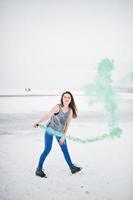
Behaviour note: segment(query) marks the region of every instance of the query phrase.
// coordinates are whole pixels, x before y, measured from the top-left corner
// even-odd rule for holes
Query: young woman
[[[67,91],[63,93],[61,97],[60,104],[55,105],[52,109],[39,120],[35,123],[34,122],[33,127],[36,128],[37,127],[39,123],[49,120],[47,124],[47,127],[49,127],[55,130],[64,134],[65,135],[67,131],[69,125],[72,118],[76,118],[77,116],[77,111],[74,99],[72,94],[68,91]],[[35,173],[38,176],[42,177],[46,177],[46,175],[42,169],[43,167],[44,162],[50,151],[52,146],[53,139],[53,135],[48,133],[46,129],[46,131],[44,136],[45,142],[45,146],[44,150],[41,155],[39,161],[38,166]],[[67,144],[65,137],[63,137],[55,136],[60,146],[63,153],[65,159],[70,169],[72,174],[73,174],[80,171],[82,169],[79,167],[75,166],[72,162],[71,158],[68,151]]]

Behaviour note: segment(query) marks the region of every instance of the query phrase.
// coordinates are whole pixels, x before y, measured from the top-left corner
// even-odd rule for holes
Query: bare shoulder
[[[57,104],[53,107],[53,111],[56,112],[54,113],[59,112],[59,104]]]
[[[53,115],[55,115],[53,114],[59,112],[59,105],[57,103],[56,105],[51,108],[51,109],[48,113],[49,117],[51,117]]]

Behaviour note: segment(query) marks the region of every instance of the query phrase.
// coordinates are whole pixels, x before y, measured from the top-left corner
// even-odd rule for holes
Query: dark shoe
[[[35,172],[36,176],[44,177],[47,178],[46,174],[44,173],[42,169],[38,168],[37,168]]]
[[[81,171],[82,168],[80,167],[78,167],[74,165],[73,164],[70,168],[72,174],[76,173],[80,171]]]

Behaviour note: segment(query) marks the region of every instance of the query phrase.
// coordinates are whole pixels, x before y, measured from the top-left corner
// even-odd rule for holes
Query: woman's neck
[[[67,110],[69,107],[69,105],[64,105],[61,107],[65,110]]]

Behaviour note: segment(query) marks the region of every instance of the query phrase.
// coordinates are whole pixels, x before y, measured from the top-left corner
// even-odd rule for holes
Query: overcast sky
[[[42,89],[71,89],[69,88],[77,89],[81,88],[87,83],[93,81],[96,71],[97,64],[102,58],[107,57],[115,61],[114,79],[116,82],[128,72],[133,69],[133,0],[59,0],[15,0],[0,0],[0,82],[0,88],[23,88],[28,87]]]

